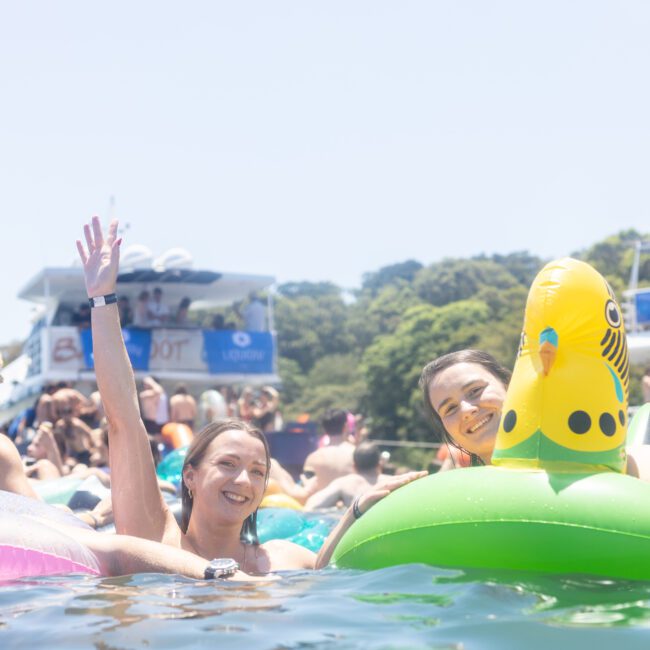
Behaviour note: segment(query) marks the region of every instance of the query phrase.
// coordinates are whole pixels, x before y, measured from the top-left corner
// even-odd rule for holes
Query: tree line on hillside
[[[286,420],[306,412],[317,418],[328,408],[335,406],[363,413],[369,418],[373,437],[394,440],[432,440],[432,430],[425,416],[417,384],[421,369],[431,359],[451,351],[469,347],[487,350],[506,366],[513,367],[519,339],[528,289],[537,273],[547,261],[525,251],[503,255],[479,256],[468,259],[445,259],[427,266],[412,260],[384,267],[363,277],[362,287],[354,292],[353,300],[346,300],[342,289],[331,283],[292,282],[280,286],[275,302],[275,320],[279,350],[279,370],[283,385],[283,410]],[[633,242],[648,237],[629,229],[572,255],[590,263],[607,278],[619,298],[628,284],[633,255]],[[633,369],[631,403],[640,402],[639,380],[641,369]],[[640,281],[650,284],[650,259],[644,259],[640,269]]]
[[[536,274],[547,261],[523,251],[504,255],[478,256],[467,259],[446,259],[426,266],[412,259],[365,274],[360,288],[354,291],[351,299],[343,289],[329,282],[294,282],[280,285],[275,301],[275,322],[279,351],[279,373],[282,380],[282,409],[285,422],[305,412],[317,420],[328,408],[339,407],[366,415],[374,438],[392,440],[431,441],[433,433],[425,415],[417,384],[421,369],[429,361],[442,354],[470,346],[488,351],[509,368],[514,364],[528,290]],[[590,263],[607,278],[620,300],[629,280],[636,241],[650,237],[628,229],[572,255]],[[639,381],[643,368],[632,368],[630,403],[641,403]],[[650,285],[650,254],[643,257],[639,273],[640,283]],[[14,343],[2,349],[7,362],[19,355],[21,345]],[[197,316],[208,328],[214,314],[204,311]],[[238,319],[237,313],[228,308],[224,313],[225,321]]]

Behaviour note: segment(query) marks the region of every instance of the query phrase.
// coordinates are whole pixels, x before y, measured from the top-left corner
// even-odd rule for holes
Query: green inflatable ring
[[[586,574],[616,578],[650,580],[650,484],[615,472],[588,474],[550,474],[540,470],[516,470],[491,467],[481,467],[446,472],[415,481],[390,494],[361,517],[346,533],[335,549],[332,561],[339,568],[375,569],[407,563],[421,563],[443,567],[518,570],[548,573]]]

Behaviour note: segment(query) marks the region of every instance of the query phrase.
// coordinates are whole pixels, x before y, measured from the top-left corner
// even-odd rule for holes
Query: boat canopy
[[[244,299],[252,292],[258,292],[269,288],[274,282],[274,278],[270,276],[217,272],[188,269],[171,269],[161,271],[149,268],[127,271],[118,276],[117,291],[119,295],[125,295],[134,300],[142,290],[160,287],[163,291],[165,302],[171,306],[186,297],[192,301],[190,309],[203,309],[211,307],[227,306]],[[76,304],[87,300],[82,268],[78,266],[64,268],[56,267],[45,268],[32,278],[18,294],[19,298],[51,308],[61,302]]]

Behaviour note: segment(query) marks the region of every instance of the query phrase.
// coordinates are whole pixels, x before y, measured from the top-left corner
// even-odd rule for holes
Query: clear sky
[[[178,245],[192,252],[197,267],[274,275],[280,280],[329,280],[345,287],[359,286],[362,273],[411,258],[427,264],[445,257],[525,250],[546,257],[565,255],[627,227],[650,231],[650,4],[644,1],[398,0],[256,1],[132,1],[0,0],[0,222],[2,226],[0,343],[26,335],[30,307],[15,295],[41,267],[71,264],[83,221],[93,214],[107,215],[110,196],[115,195],[117,216],[130,224],[125,243],[146,243],[157,255]]]

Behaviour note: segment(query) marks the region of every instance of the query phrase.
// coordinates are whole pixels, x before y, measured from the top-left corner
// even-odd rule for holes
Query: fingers
[[[122,242],[122,238],[120,238],[113,242],[111,249],[111,257],[114,263],[115,262],[119,262],[119,258],[120,246]]]
[[[80,240],[76,240],[76,244],[79,255],[83,265],[85,266],[87,262],[87,256],[84,248]]]
[[[95,247],[100,248],[104,242],[103,233],[100,220],[98,216],[93,216],[91,221],[93,233],[94,237]]]
[[[107,242],[111,246],[116,241],[118,224],[118,219],[114,219],[110,222],[108,230]]]
[[[394,490],[408,483],[421,478],[429,474],[425,471],[420,471],[416,472],[410,472],[399,476],[384,485],[390,490]]]
[[[92,235],[90,226],[86,223],[84,226],[84,234],[88,248],[88,253],[92,253],[95,247]]]

